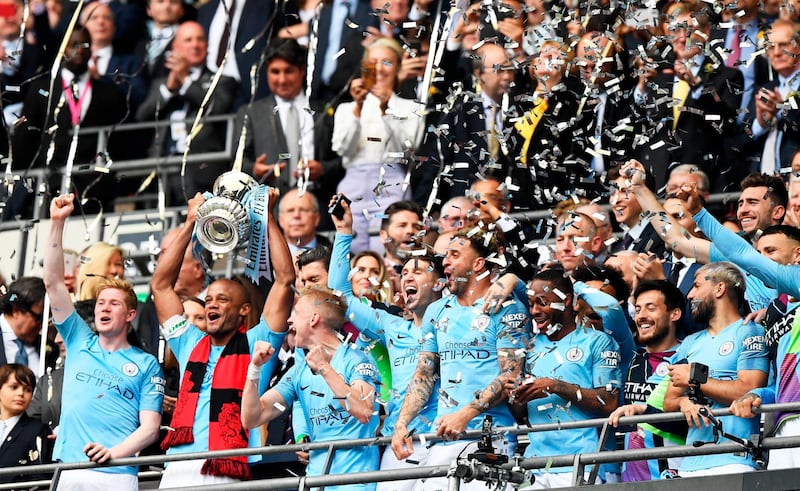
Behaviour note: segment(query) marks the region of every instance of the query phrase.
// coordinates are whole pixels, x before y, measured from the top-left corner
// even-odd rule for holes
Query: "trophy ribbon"
[[[245,264],[245,274],[254,284],[258,284],[261,278],[265,278],[271,282],[273,278],[269,257],[268,240],[268,230],[267,223],[270,218],[270,213],[268,204],[269,198],[269,185],[260,185],[248,192],[243,201],[244,208],[248,210],[250,221],[250,237],[247,248],[247,260]]]

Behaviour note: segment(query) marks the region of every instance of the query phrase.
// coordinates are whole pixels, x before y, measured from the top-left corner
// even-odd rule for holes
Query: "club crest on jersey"
[[[128,376],[131,377],[135,376],[139,373],[139,369],[137,365],[133,363],[126,363],[122,368],[123,373]]]
[[[566,357],[568,361],[575,362],[580,361],[583,357],[584,354],[581,348],[573,347],[566,353]]]
[[[663,377],[667,375],[668,371],[669,363],[665,362],[661,362],[656,368],[655,372],[658,376]]]
[[[727,341],[721,345],[718,352],[720,356],[725,356],[730,354],[733,350],[734,349],[734,345],[732,341]]]

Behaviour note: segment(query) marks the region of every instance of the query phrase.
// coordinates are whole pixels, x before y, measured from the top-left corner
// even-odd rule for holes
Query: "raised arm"
[[[174,289],[182,264],[186,249],[191,241],[191,237],[194,229],[197,209],[206,200],[198,193],[189,200],[187,217],[184,226],[179,230],[170,246],[161,253],[150,285],[159,324],[163,325],[170,317],[183,314],[183,305]]]
[[[653,192],[644,185],[644,166],[636,160],[630,160],[624,166],[621,172],[630,179],[631,184],[630,188],[644,211],[649,214],[649,219],[654,229],[664,241],[668,249],[675,251],[686,257],[696,258],[699,263],[709,263],[710,242],[693,236],[670,215],[665,211]]]
[[[288,328],[287,320],[290,314],[293,305],[294,295],[292,288],[295,282],[295,271],[292,261],[292,257],[285,239],[273,215],[268,220],[269,251],[274,273],[274,281],[264,305],[262,316],[269,327],[275,332],[285,332]],[[270,209],[274,208],[278,200],[278,191],[274,188],[269,188],[269,201]]]
[[[66,220],[70,215],[74,208],[73,202],[74,194],[67,194],[53,198],[50,207],[51,226],[48,239],[49,243],[44,252],[44,265],[43,278],[50,300],[54,322],[61,323],[71,314],[74,309],[70,295],[64,280],[63,232]]]
[[[268,343],[264,341],[257,341],[254,347],[242,396],[241,415],[242,424],[247,428],[255,428],[274,419],[284,412],[291,409],[277,390],[271,389],[259,398],[259,382],[263,365],[274,355],[274,348]]]

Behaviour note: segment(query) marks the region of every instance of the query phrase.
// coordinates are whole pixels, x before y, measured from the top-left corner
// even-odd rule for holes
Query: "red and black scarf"
[[[241,400],[250,358],[250,350],[248,340],[244,330],[240,329],[226,345],[215,367],[211,384],[208,447],[209,451],[248,448],[249,431],[241,426]],[[209,336],[204,336],[191,352],[181,384],[172,420],[174,430],[168,433],[161,445],[162,449],[194,442],[193,427],[199,396],[208,365],[211,344]],[[242,480],[251,479],[246,456],[206,460],[201,470],[202,474],[229,477]]]

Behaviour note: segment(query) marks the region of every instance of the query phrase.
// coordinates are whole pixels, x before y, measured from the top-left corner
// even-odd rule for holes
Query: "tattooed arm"
[[[391,443],[392,449],[399,460],[404,460],[413,453],[413,445],[411,436],[408,432],[407,426],[414,417],[416,417],[431,397],[439,371],[439,358],[437,353],[423,351],[419,353],[419,358],[414,377],[409,386],[396,423]]]
[[[517,378],[520,368],[522,359],[516,354],[517,350],[498,348],[498,359],[500,371],[499,375],[489,383],[478,398],[453,413],[439,417],[437,435],[451,439],[457,439],[466,429],[469,422],[478,415],[500,403],[506,398],[505,388],[506,382]]]

